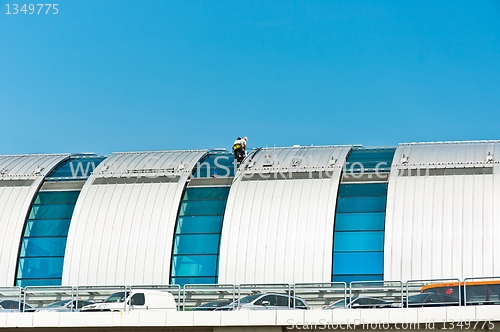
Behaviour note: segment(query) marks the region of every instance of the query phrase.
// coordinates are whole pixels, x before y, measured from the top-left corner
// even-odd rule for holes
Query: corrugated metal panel
[[[334,163],[339,158],[329,153],[332,149],[350,149],[350,146],[338,146],[334,147],[303,147],[281,148],[268,148],[262,149],[252,158],[245,161],[241,168],[253,171],[294,171],[301,172],[316,169],[327,169],[330,162]]]
[[[25,220],[31,203],[35,195],[43,180],[44,175],[51,171],[58,163],[65,159],[69,155],[25,155],[21,156],[0,156],[0,181],[28,178],[33,180],[29,186],[0,186],[0,226],[2,230],[2,236],[0,236],[0,286],[13,286],[15,283],[15,277],[19,246],[20,241]],[[42,170],[36,174],[36,170]]]
[[[167,151],[120,153],[116,153],[111,157],[105,160],[103,165],[96,170],[97,176],[124,176],[132,174],[154,175],[175,173],[178,174],[186,174],[186,171],[193,162],[192,157],[194,153],[201,153],[203,156],[208,150],[199,150],[197,151]],[[194,163],[198,161],[197,159]]]
[[[468,165],[485,165],[488,153],[490,151],[497,160],[500,156],[495,151],[500,143],[500,141],[472,141],[470,142],[447,142],[425,143],[411,143],[401,144],[395,153],[393,166],[396,167],[400,166],[403,154],[408,158],[408,166],[414,166],[420,165],[425,166],[444,167]]]
[[[264,149],[258,152],[252,160],[246,160],[237,174],[230,191],[226,207],[222,232],[219,269],[219,283],[265,283],[330,282],[331,274],[333,226],[337,193],[342,167],[350,147],[309,147],[299,148]],[[243,176],[263,172],[284,171],[300,172],[309,171],[314,172],[328,169],[331,176],[326,178],[265,180],[242,181]],[[300,163],[293,166],[294,160],[300,159]],[[270,162],[272,166],[266,167]]]
[[[165,284],[169,282],[170,256],[176,216],[184,187],[187,179],[196,163],[207,151],[176,151],[124,153],[115,154],[102,162],[84,186],[76,205],[68,236],[63,273],[62,285],[94,285],[137,284]],[[124,184],[110,183],[101,184],[93,183],[95,178],[116,177],[156,177],[164,174],[179,177],[178,181],[154,183],[137,182]]]
[[[500,153],[500,141],[466,142],[407,144],[400,145],[396,151],[389,181],[384,259],[385,263],[384,278],[390,280],[427,279],[432,278],[458,278],[500,275],[499,246],[500,228],[495,221],[500,216],[499,167]],[[439,168],[493,168],[493,172],[462,174],[458,172],[451,172],[446,175],[414,176],[399,176],[401,170],[409,168]],[[408,163],[403,165],[406,157]]]

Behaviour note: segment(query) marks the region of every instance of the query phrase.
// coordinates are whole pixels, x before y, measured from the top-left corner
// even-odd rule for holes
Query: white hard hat
[[[247,137],[242,138],[246,141],[248,140]]]

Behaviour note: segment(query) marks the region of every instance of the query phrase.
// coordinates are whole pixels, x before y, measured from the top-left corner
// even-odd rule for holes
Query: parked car
[[[216,300],[218,301],[214,301],[206,303],[205,303],[193,309],[193,311],[213,311],[221,307],[227,306],[233,302],[234,301],[228,300]]]
[[[255,294],[244,297],[237,301],[222,307],[216,308],[215,311],[236,310],[281,310],[298,309],[309,310],[310,308],[306,301],[301,298],[278,293],[264,293],[262,294]]]
[[[391,303],[387,301],[378,298],[364,297],[357,297],[355,298],[348,298],[339,300],[331,303],[323,308],[326,309],[342,309],[346,308],[361,309],[385,308],[391,307]]]
[[[36,309],[35,312],[71,312],[80,311],[83,306],[90,305],[95,303],[93,301],[83,300],[63,300],[51,303],[41,308]]]
[[[403,306],[414,307],[425,307],[446,306],[458,306],[459,304],[458,297],[448,295],[444,294],[434,293],[422,293],[414,295],[408,297],[408,298],[403,300]]]
[[[80,311],[114,311],[137,310],[177,310],[177,306],[172,293],[153,290],[143,289],[133,289],[132,291],[118,292],[111,295],[102,303],[97,303],[85,306]]]
[[[27,311],[33,308],[32,307],[32,306],[22,301],[6,299],[2,300],[0,300],[0,306],[3,312],[20,312]]]

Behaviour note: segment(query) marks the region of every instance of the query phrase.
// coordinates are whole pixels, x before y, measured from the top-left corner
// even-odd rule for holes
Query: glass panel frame
[[[188,202],[197,201],[202,200],[200,201],[213,200],[227,200],[228,195],[229,193],[230,187],[200,187],[196,188],[187,188],[185,192],[183,197],[183,201]]]
[[[172,259],[172,266],[171,277],[216,277],[217,273],[218,255],[174,255]]]
[[[385,231],[385,212],[367,212],[365,213],[337,213],[335,221],[335,232],[346,231]]]
[[[366,197],[339,197],[337,201],[337,213],[354,213],[377,212],[386,212],[387,196],[368,196]]]
[[[50,257],[46,258],[32,257],[27,257],[23,258],[19,258],[19,261],[17,273],[17,279],[57,279],[62,278],[62,273],[64,257]]]
[[[174,244],[173,255],[207,255],[218,254],[220,238],[220,234],[190,234],[188,235],[180,234],[175,236],[174,240]]]
[[[68,235],[71,219],[28,219],[25,228],[23,237],[27,237],[60,236],[66,237]]]
[[[354,184],[342,184],[339,188],[338,197],[366,197],[383,196],[387,196],[388,183],[358,183]]]
[[[334,252],[333,257],[333,268],[332,275],[350,275],[354,274],[359,275],[376,275],[383,274],[383,269],[384,255],[383,250],[379,252]]]
[[[356,252],[379,251],[383,251],[384,247],[384,231],[346,231],[344,232],[337,232],[335,237],[334,248],[334,253],[345,252]]]
[[[61,204],[75,204],[79,196],[80,191],[40,191],[35,199],[34,204],[38,205]]]
[[[177,223],[176,231],[176,235],[183,234],[221,234],[222,228],[223,216],[179,216]]]
[[[40,257],[64,257],[65,249],[66,247],[67,237],[31,237],[27,238],[23,238],[21,242],[21,248],[19,256],[21,258],[25,258],[29,257],[33,258]]]
[[[195,201],[184,201],[181,203],[181,207],[179,211],[179,216],[209,215],[214,216],[219,215],[223,215],[226,205],[226,200],[199,200]]]
[[[29,219],[71,219],[75,206],[75,202],[70,204],[34,204],[30,210]]]

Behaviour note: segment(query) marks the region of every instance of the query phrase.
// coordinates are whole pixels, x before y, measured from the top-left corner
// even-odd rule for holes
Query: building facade
[[[359,146],[324,146],[292,147],[252,150],[241,165],[235,165],[232,153],[222,150],[164,151],[115,153],[110,156],[57,154],[47,155],[0,156],[0,257],[0,286],[205,284],[280,283],[385,280],[411,280],[500,276],[500,163],[494,159],[500,154],[500,141],[471,141],[463,142],[408,143],[394,147],[370,148]]]

